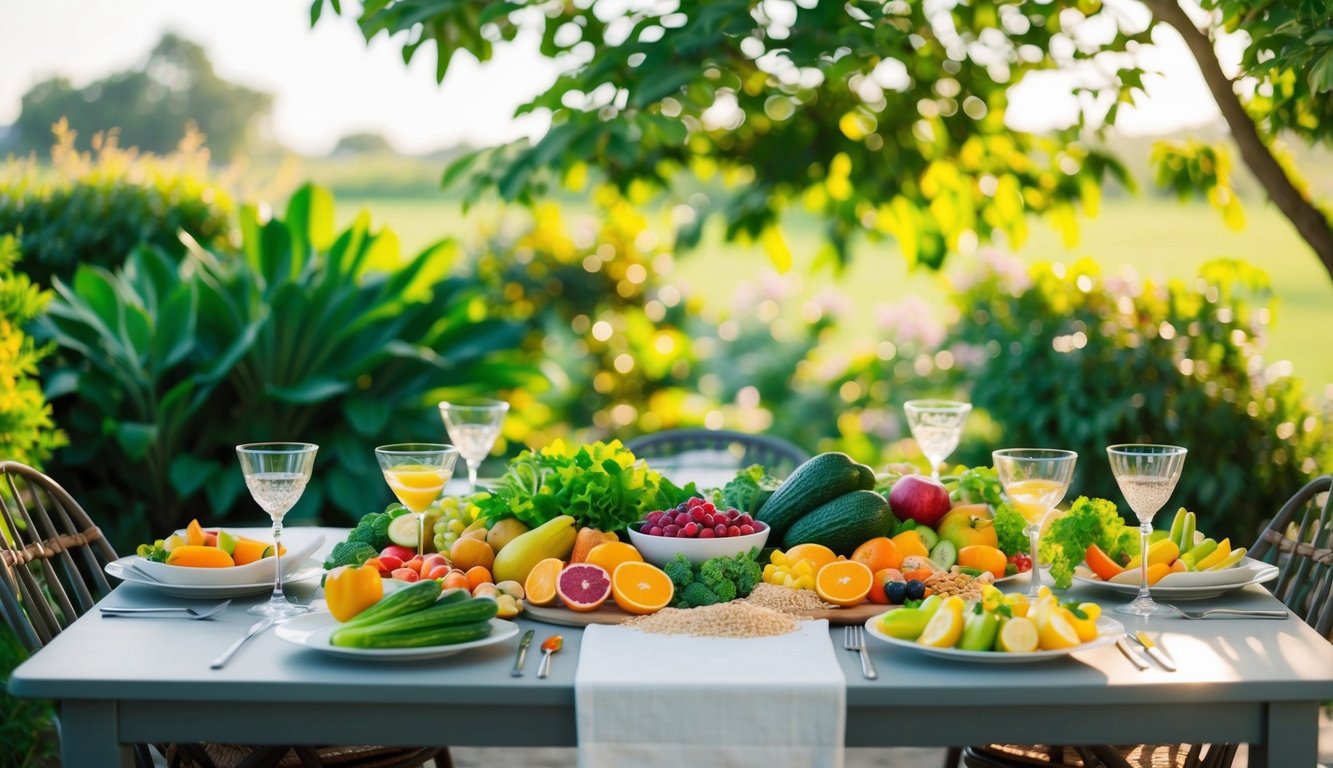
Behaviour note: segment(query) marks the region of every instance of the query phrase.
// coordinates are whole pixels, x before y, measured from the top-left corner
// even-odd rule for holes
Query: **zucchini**
[[[486,622],[495,617],[498,610],[497,601],[487,598],[470,598],[463,601],[440,602],[425,609],[369,625],[341,627],[331,635],[330,641],[332,645],[348,647],[414,647],[410,646],[387,646],[380,644],[424,634],[429,635],[450,627]],[[423,645],[434,645],[446,642],[463,642],[462,640],[442,641],[434,640]]]
[[[886,535],[893,523],[894,516],[886,499],[880,494],[870,490],[855,490],[823,504],[800,519],[788,529],[783,539],[784,550],[803,543],[821,544],[842,555],[849,555],[861,544],[873,538]]]
[[[827,452],[815,456],[799,466],[763,504],[755,518],[769,526],[771,530],[769,541],[776,541],[786,533],[789,528],[805,515],[821,505],[855,490],[871,490],[876,480],[870,467],[859,464],[845,454],[837,452]]]
[[[345,623],[343,628],[364,626],[380,622],[387,619],[412,613],[423,609],[435,603],[441,596],[441,586],[439,580],[425,579],[413,583],[383,598]]]
[[[331,642],[341,647],[374,648],[406,648],[458,644],[482,639],[491,635],[493,628],[489,621],[480,621],[463,624],[453,624],[409,632],[389,633],[361,633],[338,640],[336,636]]]

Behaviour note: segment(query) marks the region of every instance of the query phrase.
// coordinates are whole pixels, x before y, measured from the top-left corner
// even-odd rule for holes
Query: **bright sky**
[[[424,152],[461,142],[489,145],[545,131],[544,117],[512,118],[513,109],[552,81],[556,70],[536,52],[536,40],[521,40],[503,49],[493,62],[481,67],[468,57],[456,58],[443,85],[434,83],[434,52],[423,47],[410,67],[403,67],[399,47],[381,35],[369,48],[351,18],[324,19],[313,31],[308,25],[309,0],[43,0],[39,2],[0,0],[0,126],[12,123],[19,114],[21,97],[35,82],[61,74],[80,86],[116,71],[139,65],[164,31],[172,30],[204,46],[221,77],[276,94],[270,129],[276,140],[303,153],[326,154],[341,136],[362,130],[383,133],[401,152]],[[1127,133],[1162,133],[1215,120],[1218,113],[1182,43],[1173,35],[1151,54],[1151,62],[1170,75],[1148,81],[1152,98],[1133,114],[1121,113],[1120,128]],[[1022,128],[1039,128],[1068,113],[1070,95],[1034,84],[1013,95],[1009,123]]]

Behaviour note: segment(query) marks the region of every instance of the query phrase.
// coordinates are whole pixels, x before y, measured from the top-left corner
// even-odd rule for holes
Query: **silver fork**
[[[214,607],[206,610],[177,607],[148,608],[112,607],[104,606],[100,608],[101,614],[106,617],[159,617],[166,618],[177,617],[198,620],[204,620],[209,619],[223,612],[230,604],[232,600],[227,600]]]
[[[850,625],[845,627],[844,640],[844,649],[859,652],[863,675],[867,679],[876,679],[877,675],[864,644],[863,629],[860,625]]]
[[[1157,603],[1170,609],[1180,616],[1187,619],[1204,619],[1210,616],[1222,616],[1245,617],[1269,619],[1284,619],[1288,617],[1288,612],[1284,610],[1249,610],[1225,608],[1215,608],[1198,611],[1187,611],[1169,603]]]

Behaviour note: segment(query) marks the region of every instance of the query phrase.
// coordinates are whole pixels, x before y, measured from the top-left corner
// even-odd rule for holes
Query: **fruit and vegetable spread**
[[[678,488],[615,441],[574,448],[563,444],[519,455],[495,490],[436,502],[427,512],[426,554],[417,556],[417,519],[398,504],[366,515],[330,555],[325,567],[360,566],[388,579],[432,584],[454,598],[486,599],[502,618],[517,615],[527,604],[579,612],[610,611],[643,617],[661,616],[661,626],[708,633],[730,620],[745,637],[747,622],[768,631],[777,626],[752,609],[808,615],[871,604],[884,605],[883,631],[934,646],[1015,652],[1070,647],[1093,633],[1100,608],[1094,604],[1060,605],[1052,596],[1029,607],[1021,596],[1001,597],[992,582],[1031,569],[1024,519],[1008,502],[991,467],[963,469],[941,481],[903,471],[878,474],[842,453],[822,453],[801,464],[785,481],[774,480],[761,465],[744,468],[718,489]],[[1103,579],[1125,580],[1136,571],[1140,535],[1108,500],[1080,497],[1044,531],[1040,545],[1057,587],[1069,586],[1075,567],[1084,564]],[[1149,554],[1150,579],[1178,570],[1230,567],[1245,553],[1196,532],[1192,514],[1181,510],[1169,531],[1155,532]],[[678,556],[658,568],[625,539],[631,526],[636,534],[679,540]],[[688,556],[706,538],[709,546],[767,529],[767,550],[749,549],[738,539],[729,555],[703,559]],[[391,624],[387,629],[342,635],[344,642],[373,642],[406,630]],[[363,608],[369,593],[353,587],[338,603],[345,616]],[[376,602],[348,622],[348,628],[362,628],[362,615],[398,598],[401,591]],[[437,631],[451,627],[426,615],[417,620]],[[457,638],[467,633],[439,631],[438,637]]]

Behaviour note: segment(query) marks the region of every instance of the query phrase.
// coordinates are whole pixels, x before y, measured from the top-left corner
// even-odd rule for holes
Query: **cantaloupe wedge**
[[[205,533],[197,520],[191,520],[186,529],[186,544],[193,546],[205,546]]]
[[[238,536],[232,556],[236,565],[245,565],[255,562],[264,557],[266,552],[272,547],[270,543]]]
[[[174,548],[166,560],[166,564],[188,567],[203,567],[207,568],[230,567],[236,564],[226,552],[218,548],[199,545],[186,545]]]

